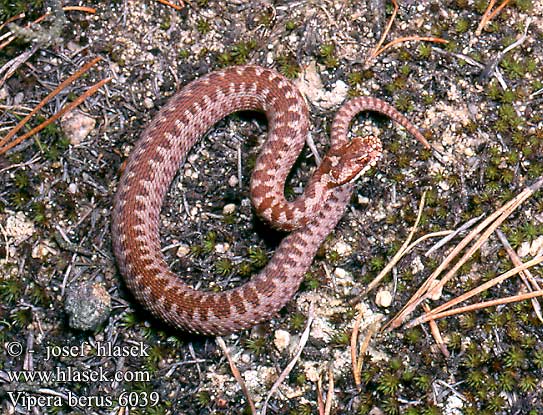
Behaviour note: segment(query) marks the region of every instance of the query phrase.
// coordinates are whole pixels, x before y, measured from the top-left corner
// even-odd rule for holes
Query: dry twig
[[[394,9],[390,19],[389,20],[385,29],[383,32],[379,41],[370,54],[366,62],[368,62],[374,59],[379,53],[379,51],[384,41],[390,30],[394,20],[397,14],[399,7],[397,0],[392,0],[392,2]]]
[[[450,357],[450,354],[441,335],[439,328],[436,323],[434,319],[432,319],[428,321],[432,335],[438,346],[443,354],[446,358]],[[425,311],[425,312],[429,313],[430,312],[430,308],[427,304],[423,304],[422,306]]]
[[[406,324],[406,328],[410,328],[426,322],[430,320],[436,320],[441,318],[476,310],[500,305],[522,301],[533,298],[543,296],[543,290],[539,290],[528,293],[507,297],[497,299],[456,308],[451,310],[438,313],[433,313],[424,315]]]
[[[328,366],[328,388],[324,413],[324,415],[330,415],[334,398],[334,384],[333,365],[331,361]]]
[[[419,206],[417,217],[415,222],[407,238],[400,248],[394,256],[385,267],[368,285],[361,296],[367,295],[372,289],[376,287],[379,283],[390,271],[408,251],[407,249],[414,235],[418,228],[419,223],[421,218],[424,206],[426,194],[426,190],[422,196],[420,201]],[[359,301],[359,298],[356,299]]]
[[[459,234],[468,229],[474,224],[480,220],[485,214],[482,214],[474,218],[473,218],[466,222],[454,231],[451,232],[437,243],[430,249],[426,252],[425,256],[428,257],[435,251],[443,246]]]
[[[403,37],[394,40],[390,42],[386,45],[380,49],[372,52],[368,59],[369,62],[374,59],[388,49],[395,45],[409,41],[425,41],[429,42],[446,44],[448,41],[444,39],[435,37],[411,36]]]

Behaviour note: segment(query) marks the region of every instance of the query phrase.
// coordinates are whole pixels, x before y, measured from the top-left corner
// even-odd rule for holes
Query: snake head
[[[328,152],[322,163],[326,162],[330,179],[329,187],[335,187],[352,182],[360,177],[376,164],[382,153],[382,145],[380,140],[372,135],[368,137],[356,137],[346,143],[332,149]]]

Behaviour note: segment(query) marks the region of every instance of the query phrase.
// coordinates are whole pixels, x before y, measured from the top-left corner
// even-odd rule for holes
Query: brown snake
[[[331,129],[331,148],[307,184],[303,195],[291,202],[284,198],[284,186],[287,176],[304,145],[309,126],[307,107],[298,90],[284,77],[272,70],[256,66],[238,66],[210,74],[192,82],[172,97],[148,125],[133,149],[119,183],[112,214],[112,229],[113,247],[121,273],[134,296],[154,315],[170,324],[188,331],[211,335],[221,335],[247,328],[272,317],[290,300],[297,290],[321,243],[337,224],[351,196],[354,180],[375,164],[381,153],[381,141],[373,137],[348,139],[349,123],[358,112],[370,110],[384,114],[404,127],[428,148],[428,143],[416,128],[402,115],[387,103],[372,97],[358,97],[347,102],[338,110]],[[161,251],[159,232],[160,213],[164,197],[179,167],[183,164],[190,149],[213,125],[231,113],[242,110],[256,110],[265,112],[268,122],[268,137],[257,160],[251,179],[251,196],[257,212],[275,228],[293,231],[282,242],[265,268],[240,287],[217,293],[194,290],[170,270]]]

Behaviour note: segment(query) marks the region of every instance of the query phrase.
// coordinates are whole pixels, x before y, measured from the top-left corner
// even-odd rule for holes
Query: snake
[[[180,330],[209,336],[224,335],[246,329],[273,318],[295,295],[320,245],[341,219],[353,193],[355,180],[376,165],[382,154],[381,140],[375,136],[349,138],[349,126],[359,112],[369,111],[381,113],[402,126],[427,148],[431,147],[426,139],[408,119],[388,103],[374,97],[360,96],[349,100],[337,111],[331,127],[329,149],[305,186],[302,194],[292,201],[285,198],[285,182],[306,141],[310,125],[308,108],[302,95],[293,83],[275,70],[254,65],[240,65],[213,72],[192,81],[172,96],[147,125],[128,156],[114,196],[111,223],[112,245],[119,270],[135,299],[155,317]],[[171,271],[162,252],[159,233],[160,215],[165,196],[179,169],[184,163],[191,148],[218,122],[233,113],[246,110],[264,112],[268,122],[267,137],[258,155],[250,180],[250,195],[256,213],[274,228],[288,232],[265,267],[240,286],[219,292],[197,290],[185,283],[180,276]]]

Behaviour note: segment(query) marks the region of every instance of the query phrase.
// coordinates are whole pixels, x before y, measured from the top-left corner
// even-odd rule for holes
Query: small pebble
[[[228,179],[228,185],[231,187],[236,187],[238,185],[239,181],[237,177],[233,175]]]
[[[251,354],[246,352],[245,352],[241,354],[240,358],[241,362],[246,363],[244,364],[249,364],[251,361]]]
[[[9,94],[7,89],[4,85],[1,89],[0,87],[0,101],[7,100],[7,99],[9,96]]]
[[[24,93],[22,92],[20,92],[16,94],[13,100],[13,105],[19,105],[24,101],[25,97]]]
[[[348,276],[348,272],[344,269],[339,267],[334,270],[334,275],[338,278],[342,279]]]
[[[223,215],[230,215],[234,213],[236,209],[236,205],[232,203],[228,204],[226,204],[223,208]]]
[[[67,112],[61,119],[61,128],[72,145],[78,145],[92,132],[95,127],[96,123],[95,119],[78,110]]]
[[[527,241],[523,241],[517,250],[517,255],[521,258],[523,258],[529,254],[530,250],[530,243]]]
[[[73,41],[69,41],[66,46],[67,46],[68,50],[74,52],[78,51],[81,47],[79,44]]]
[[[188,245],[184,245],[184,244],[178,247],[176,254],[177,257],[182,258],[188,256],[190,253],[190,248]]]
[[[357,198],[358,203],[362,205],[368,205],[370,203],[370,199],[368,197],[360,195],[358,195]]]
[[[144,100],[143,104],[146,109],[153,109],[154,107],[154,103],[151,98],[147,97]]]
[[[45,241],[41,241],[32,249],[32,253],[31,254],[32,258],[40,259],[44,259],[51,254],[55,256],[58,255],[58,251],[53,247],[50,241],[46,240]]]
[[[215,245],[215,251],[218,253],[226,253],[230,248],[230,244],[226,243],[219,243]]]
[[[284,330],[276,330],[274,336],[274,344],[279,351],[283,351],[289,346],[290,342],[290,337],[291,339],[290,333]]]
[[[348,255],[353,252],[352,251],[352,247],[348,244],[342,241],[338,241],[334,246],[334,248],[333,248],[340,256],[344,256]]]
[[[375,301],[378,306],[385,308],[390,306],[392,302],[392,296],[389,290],[380,290],[376,295]]]
[[[10,216],[7,218],[4,231],[7,236],[12,238],[11,244],[18,245],[23,241],[34,234],[35,230],[33,222],[28,219],[22,211],[18,211],[15,215]]]
[[[540,253],[543,247],[543,235],[542,235],[533,240],[530,247],[530,255],[534,257],[540,255]]]

